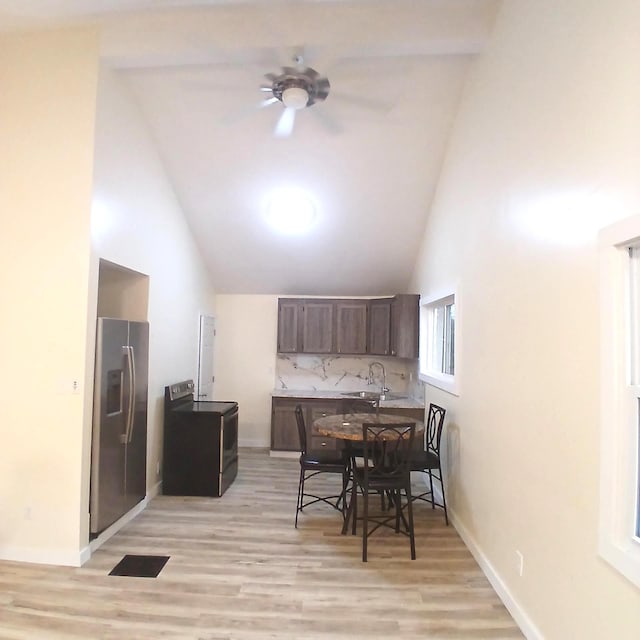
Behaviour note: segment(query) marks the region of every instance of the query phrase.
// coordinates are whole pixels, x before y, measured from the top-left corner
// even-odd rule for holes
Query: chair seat
[[[317,503],[323,503],[341,512],[343,520],[346,512],[346,494],[348,478],[347,467],[347,459],[342,451],[307,451],[307,431],[304,419],[304,414],[301,406],[297,405],[295,409],[296,422],[300,444],[300,472],[296,508],[295,525],[297,529],[299,513],[305,508]],[[320,495],[316,492],[306,490],[306,482],[324,473],[339,474],[342,480],[340,491],[335,495],[325,495],[324,490],[319,487],[318,491],[324,492]]]
[[[309,470],[318,468],[318,470],[342,472],[345,466],[345,458],[339,453],[328,451],[321,451],[317,452],[311,452],[300,455],[300,464]]]
[[[410,469],[413,471],[417,471],[425,469],[439,469],[439,460],[437,455],[429,451],[422,451],[420,452],[412,452],[410,462]]]
[[[404,488],[407,483],[405,478],[398,477],[391,479],[387,476],[377,476],[373,473],[370,472],[368,478],[368,487],[371,491],[376,492],[391,490],[398,490]],[[362,468],[357,468],[354,472],[354,476],[361,486],[364,482],[364,473]]]

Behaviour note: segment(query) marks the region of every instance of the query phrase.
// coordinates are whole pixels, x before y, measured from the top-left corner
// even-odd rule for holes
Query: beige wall
[[[265,295],[217,295],[216,300],[216,332],[214,364],[214,397],[218,400],[234,400],[239,402],[239,442],[241,446],[270,446],[271,393],[274,388],[277,333],[277,296]]]
[[[90,219],[94,125],[98,60],[98,36],[91,31],[68,30],[43,34],[0,35],[0,216],[0,288],[2,292],[0,385],[6,397],[0,408],[0,437],[2,444],[0,471],[0,558],[77,564],[82,529],[86,526],[87,505],[81,482],[86,435],[87,404],[85,400],[87,307],[90,260]],[[71,380],[81,381],[80,394],[71,394]]]
[[[102,258],[149,276],[149,296],[148,317],[150,328],[147,490],[153,492],[162,478],[157,466],[162,460],[163,398],[165,385],[189,378],[197,379],[199,313],[215,312],[214,292],[202,260],[150,136],[143,117],[119,76],[104,68],[100,75],[96,131],[95,180],[92,220],[92,311],[95,322],[98,260]],[[89,342],[89,352],[93,347],[93,336]]]
[[[0,334],[3,350],[0,383],[12,392],[12,401],[0,407],[0,435],[4,444],[0,472],[0,558],[75,565],[87,557],[93,363],[99,258],[104,258],[149,276],[150,367],[149,390],[148,493],[156,490],[162,445],[162,397],[165,384],[196,375],[198,314],[214,312],[214,291],[143,120],[119,79],[106,70],[99,74],[97,34],[90,30],[68,30],[0,37],[0,83],[4,89],[0,107],[0,217],[0,288],[3,294]],[[72,393],[72,381],[80,381],[80,393]]]
[[[636,213],[640,204],[640,106],[640,4],[635,0],[521,0],[504,2],[489,50],[476,65],[458,115],[413,283],[423,295],[459,283],[460,398],[427,387],[427,398],[448,408],[449,497],[455,522],[531,637],[632,640],[640,637],[640,592],[597,556],[599,437],[597,229],[615,219]],[[515,550],[524,553],[524,576],[516,574]]]

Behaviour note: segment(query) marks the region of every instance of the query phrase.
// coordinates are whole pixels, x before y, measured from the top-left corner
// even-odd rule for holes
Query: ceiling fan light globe
[[[288,108],[299,110],[305,108],[309,100],[309,95],[307,91],[300,87],[291,87],[284,90],[282,94],[282,103]]]

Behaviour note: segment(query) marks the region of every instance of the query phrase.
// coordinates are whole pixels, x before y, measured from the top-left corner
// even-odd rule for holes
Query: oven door
[[[238,408],[237,407],[223,414],[221,419],[220,440],[219,495],[221,496],[235,479],[238,469]]]

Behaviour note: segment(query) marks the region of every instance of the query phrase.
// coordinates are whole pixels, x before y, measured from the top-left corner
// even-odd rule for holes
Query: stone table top
[[[424,431],[424,422],[397,415],[382,413],[378,414],[372,413],[350,413],[325,416],[317,419],[313,422],[312,429],[321,435],[345,440],[362,441],[362,427],[363,423],[372,424],[408,424],[415,423],[415,432],[416,436]],[[382,435],[383,440],[387,434],[393,440],[393,432]]]

